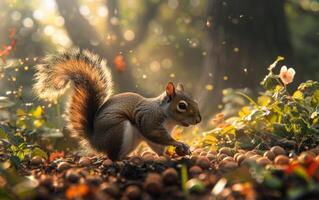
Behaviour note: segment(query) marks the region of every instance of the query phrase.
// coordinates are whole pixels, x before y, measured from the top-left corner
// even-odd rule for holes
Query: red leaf
[[[124,56],[122,55],[117,55],[114,60],[114,63],[117,71],[122,72],[126,71],[125,70],[125,63]]]

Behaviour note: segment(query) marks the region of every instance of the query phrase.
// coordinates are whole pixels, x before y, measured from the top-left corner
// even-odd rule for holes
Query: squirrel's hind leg
[[[141,136],[137,129],[133,126],[129,120],[125,120],[119,123],[114,123],[112,123],[111,119],[108,123],[104,123],[96,124],[96,130],[100,131],[95,133],[93,139],[94,147],[98,150],[106,153],[108,157],[112,160],[118,160],[122,159],[136,148],[141,141]]]

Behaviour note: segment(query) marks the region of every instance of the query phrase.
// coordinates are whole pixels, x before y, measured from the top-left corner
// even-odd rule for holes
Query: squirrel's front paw
[[[179,143],[176,147],[175,151],[177,155],[181,156],[190,155],[191,153],[190,149],[188,145],[183,143]]]

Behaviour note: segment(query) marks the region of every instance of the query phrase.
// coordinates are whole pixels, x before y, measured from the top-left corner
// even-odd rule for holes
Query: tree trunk
[[[213,92],[208,91],[202,92],[199,96],[206,111],[217,110],[217,105],[221,102],[222,94],[222,90],[229,87],[236,88],[241,88],[248,87],[255,90],[259,87],[259,83],[267,73],[267,67],[275,60],[277,56],[285,56],[285,64],[293,63],[292,48],[290,41],[284,9],[284,0],[262,0],[258,1],[254,0],[210,0],[208,7],[208,19],[207,23],[208,31],[207,54],[203,69],[201,83],[198,85],[211,84],[215,87]],[[212,78],[207,74],[212,73]]]

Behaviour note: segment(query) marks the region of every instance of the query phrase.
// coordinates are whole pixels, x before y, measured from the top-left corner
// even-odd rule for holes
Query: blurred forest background
[[[296,82],[304,81],[308,79],[319,80],[319,0],[313,0],[199,0],[0,0],[0,44],[8,45],[13,37],[17,41],[14,51],[0,61],[1,71],[0,96],[9,96],[13,102],[16,96],[27,105],[36,101],[31,90],[32,84],[33,66],[39,63],[39,59],[48,53],[74,46],[89,49],[106,59],[112,71],[117,92],[134,91],[149,97],[162,93],[166,81],[183,82],[187,90],[198,99],[204,116],[208,116],[221,109],[222,91],[227,88],[250,88],[253,93],[258,91],[259,83],[267,72],[267,67],[279,56],[285,57],[284,63],[289,67],[293,67],[297,70]],[[60,107],[54,109],[59,114]]]

